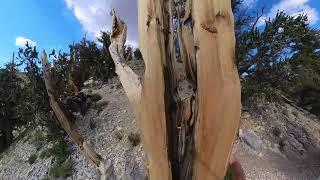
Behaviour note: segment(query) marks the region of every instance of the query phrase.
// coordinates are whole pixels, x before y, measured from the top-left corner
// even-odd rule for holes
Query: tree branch
[[[59,101],[58,96],[52,84],[52,78],[53,80],[52,74],[50,68],[50,63],[49,63],[47,58],[47,54],[43,50],[42,57],[42,64],[44,71],[44,79],[47,91],[49,97],[50,105],[54,112],[61,126],[75,143],[77,144],[80,150],[85,156],[86,157],[94,163],[101,174],[101,179],[105,179],[110,176],[112,172],[112,168],[110,162],[103,159],[99,154],[95,152],[90,142],[85,142],[78,132],[72,125],[69,120],[68,112],[64,109],[66,109],[63,104]]]
[[[127,26],[126,25],[122,20],[118,19],[114,10],[115,9],[112,9],[111,14],[113,22],[112,26],[111,43],[109,50],[116,67],[116,72],[119,77],[123,87],[129,100],[133,107],[134,108],[138,107],[140,103],[141,93],[141,84],[138,75],[134,73],[132,69],[127,65],[124,63],[125,59],[123,55],[125,41],[126,41]],[[135,111],[137,114],[138,110],[136,108]]]

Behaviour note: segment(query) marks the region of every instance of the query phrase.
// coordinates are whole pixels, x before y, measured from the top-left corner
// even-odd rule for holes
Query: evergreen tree
[[[242,86],[242,98],[244,102],[253,99],[262,94],[266,95],[270,98],[274,98],[276,90],[280,90],[292,99],[298,104],[316,114],[320,111],[320,103],[319,99],[320,89],[319,79],[320,75],[320,63],[319,52],[320,46],[319,31],[311,27],[308,23],[308,18],[306,14],[302,14],[294,17],[286,14],[282,11],[278,11],[274,19],[267,19],[261,28],[257,25],[261,20],[263,14],[251,13],[248,10],[241,7],[242,0],[233,0],[233,9],[235,17],[236,47],[236,57],[239,75],[243,77]]]
[[[0,151],[9,146],[13,141],[13,130],[32,121],[32,109],[29,105],[25,100],[25,98],[28,92],[24,82],[18,75],[19,73],[16,67],[16,65],[13,61],[5,65],[5,69],[0,69]],[[21,77],[24,75],[20,73]]]
[[[139,48],[136,48],[134,52],[134,55],[135,59],[140,60],[144,59],[143,58],[141,52]]]

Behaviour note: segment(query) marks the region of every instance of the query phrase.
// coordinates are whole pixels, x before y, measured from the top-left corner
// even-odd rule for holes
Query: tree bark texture
[[[199,1],[192,3],[192,10],[194,22],[193,34],[196,49],[197,67],[197,81],[199,104],[199,109],[195,137],[196,156],[194,176],[198,179],[210,179],[215,176],[218,179],[222,179],[226,170],[228,158],[236,135],[241,111],[240,112],[241,102],[240,83],[236,68],[234,56],[235,52],[235,41],[233,16],[231,8],[231,1],[219,0],[202,0],[201,3]]]
[[[178,92],[176,50],[174,38],[173,17],[173,0],[138,0],[139,36],[139,45],[146,67],[142,82],[124,62],[125,60],[122,54],[125,41],[127,28],[124,22],[117,18],[114,9],[111,13],[113,20],[110,51],[116,66],[116,71],[124,87],[126,93],[135,111],[142,134],[143,143],[149,159],[149,179],[223,179],[226,172],[228,160],[236,134],[239,123],[241,108],[240,83],[234,59],[235,49],[234,23],[231,7],[231,1],[219,0],[187,0],[183,18],[180,6],[177,10],[178,14],[178,27],[177,32],[181,57],[184,63],[187,77],[193,88],[193,95],[187,99],[180,99]]]

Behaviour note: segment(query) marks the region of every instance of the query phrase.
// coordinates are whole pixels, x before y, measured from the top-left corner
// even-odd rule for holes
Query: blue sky
[[[48,52],[53,48],[68,51],[68,45],[75,41],[79,41],[85,33],[90,38],[94,40],[101,30],[108,30],[111,25],[111,19],[109,16],[109,10],[113,7],[117,10],[118,14],[128,23],[128,43],[136,47],[138,39],[137,26],[137,0],[48,0],[44,1],[38,0],[30,0],[26,1],[20,0],[1,0],[0,5],[0,67],[11,58],[13,52],[17,51],[20,45],[27,40],[31,41],[37,46],[38,50],[46,49]],[[310,24],[315,27],[320,27],[320,0],[244,0],[247,7],[253,10],[264,7],[265,17],[273,17],[277,9],[283,9],[289,14],[293,15],[298,13],[305,12],[310,16]]]
[[[0,3],[0,17],[1,21],[0,36],[0,66],[11,57],[13,52],[20,48],[16,44],[16,38],[20,37],[29,39],[35,42],[39,50],[56,48],[61,49],[68,49],[68,44],[78,40],[83,36],[83,31],[79,22],[72,12],[66,6],[64,0],[45,1],[33,0],[24,1],[18,0],[2,0]]]

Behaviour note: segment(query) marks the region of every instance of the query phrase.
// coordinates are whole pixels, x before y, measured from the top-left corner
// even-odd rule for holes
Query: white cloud
[[[258,21],[256,26],[260,27],[261,26],[266,24],[264,23],[268,20],[267,16],[264,15],[261,17],[260,18]]]
[[[100,35],[100,31],[110,31],[112,25],[110,13],[111,8],[115,8],[116,12],[117,12],[118,16],[126,22],[128,26],[128,35],[127,39],[129,44],[135,45],[138,40],[138,29],[137,15],[138,17],[137,8],[137,0],[64,0],[68,8],[72,10],[75,16],[81,24],[85,32],[91,36],[96,37]]]
[[[20,36],[19,35],[16,39],[16,46],[23,47],[25,47],[27,43],[28,42],[30,46],[35,46],[38,44],[30,39]]]
[[[272,6],[272,7],[267,15],[267,17],[269,17],[274,18],[278,11],[278,10],[283,11],[288,14],[294,16],[301,14],[307,14],[308,18],[308,20],[311,25],[316,23],[319,19],[320,18],[319,15],[318,11],[314,8],[313,8],[308,4],[309,0],[280,0],[280,2]],[[264,23],[260,23],[261,26]]]
[[[252,8],[256,6],[257,0],[244,0],[243,3],[244,6],[248,8]]]

